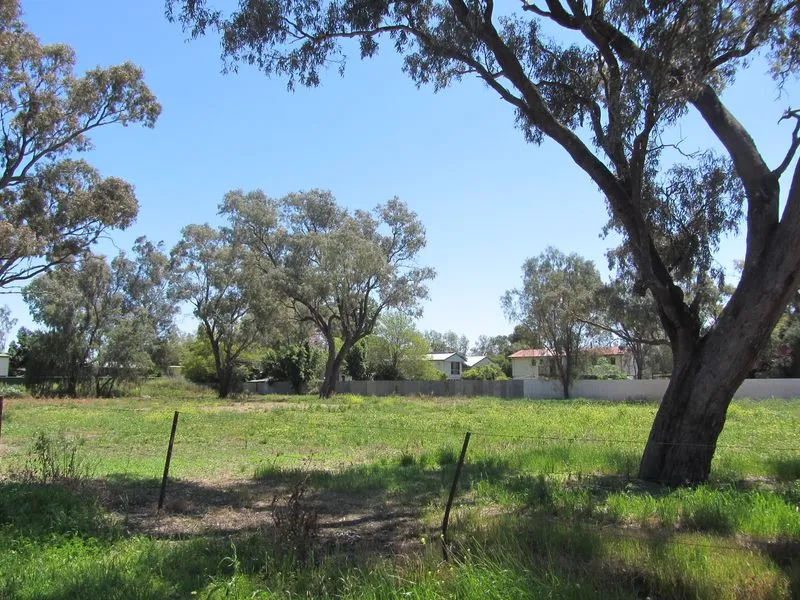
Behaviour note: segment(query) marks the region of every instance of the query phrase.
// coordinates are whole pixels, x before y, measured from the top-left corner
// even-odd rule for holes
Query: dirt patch
[[[153,480],[96,480],[89,483],[102,502],[119,520],[128,534],[142,534],[169,539],[208,535],[222,535],[269,530],[274,527],[272,515],[274,500],[278,505],[285,500],[289,484],[264,481],[226,479],[212,482],[197,480],[170,481],[163,510],[159,512],[157,506],[160,482]],[[317,512],[320,541],[323,546],[347,547],[366,546],[377,552],[397,553],[419,543],[420,537],[430,535],[422,526],[419,510],[364,494],[335,492],[310,487],[304,499],[304,510]]]

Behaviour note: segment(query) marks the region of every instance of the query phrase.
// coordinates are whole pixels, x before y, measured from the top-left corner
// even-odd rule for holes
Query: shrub
[[[85,460],[79,455],[78,451],[83,442],[79,439],[67,438],[62,435],[54,439],[42,432],[37,432],[32,446],[29,451],[25,465],[21,471],[12,472],[14,478],[26,483],[57,483],[74,484],[81,483],[89,477],[90,470]]]
[[[608,380],[623,380],[627,378],[616,366],[613,362],[606,358],[600,358],[596,364],[592,365],[582,377],[585,379]]]
[[[464,379],[479,380],[508,380],[509,378],[505,374],[500,367],[494,364],[490,364],[471,368],[464,372],[462,376]]]
[[[276,380],[290,382],[295,393],[301,393],[304,386],[313,379],[323,359],[322,351],[306,342],[301,344],[288,344],[282,345],[277,348],[268,350],[263,363],[263,376]]]
[[[0,384],[0,396],[3,396],[7,398],[18,398],[23,396],[27,393],[24,387],[20,385],[16,385]]]
[[[309,559],[315,545],[319,530],[318,525],[318,514],[316,509],[309,507],[303,502],[303,498],[308,490],[308,476],[291,486],[286,497],[282,498],[278,495],[274,496],[271,506],[271,514],[275,530],[276,541],[289,556],[304,564]]]

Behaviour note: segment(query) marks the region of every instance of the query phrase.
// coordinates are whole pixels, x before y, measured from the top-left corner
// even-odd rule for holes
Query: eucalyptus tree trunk
[[[352,344],[344,344],[337,353],[334,342],[332,339],[328,341],[328,354],[323,381],[320,388],[319,395],[320,398],[328,398],[336,392],[336,385],[339,379],[342,364],[347,353]]]
[[[639,478],[671,485],[705,482],[708,478],[718,438],[724,426],[728,407],[736,391],[748,374],[760,350],[765,345],[787,302],[798,286],[797,270],[794,266],[797,241],[790,244],[779,243],[771,245],[761,258],[759,266],[746,270],[733,297],[709,333],[702,336],[679,330],[673,337],[674,365],[671,380],[655,418],[639,469]]]

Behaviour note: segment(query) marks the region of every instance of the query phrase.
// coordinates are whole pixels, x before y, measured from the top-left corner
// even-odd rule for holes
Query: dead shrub
[[[318,536],[318,514],[317,510],[307,506],[303,503],[303,498],[308,490],[308,476],[292,485],[285,496],[275,495],[271,504],[271,515],[275,530],[275,536],[278,546],[301,563],[305,563],[311,554]]]

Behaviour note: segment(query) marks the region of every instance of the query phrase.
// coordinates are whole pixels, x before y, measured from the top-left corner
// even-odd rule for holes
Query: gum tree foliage
[[[495,95],[516,113],[518,124],[532,143],[551,138],[605,195],[613,227],[619,229],[640,283],[653,297],[673,354],[672,379],[658,410],[638,472],[641,478],[673,484],[705,481],[730,402],[800,282],[800,169],[794,159],[800,143],[800,111],[787,109],[787,150],[783,158],[770,165],[759,150],[756,132],[748,132],[723,100],[723,90],[759,55],[765,58],[779,83],[796,76],[800,65],[800,3],[796,0],[689,0],[646,3],[617,0],[527,0],[495,6],[493,0],[353,0],[340,2],[312,0],[242,0],[227,13],[211,0],[167,0],[167,15],[195,37],[218,32],[227,68],[246,63],[287,79],[290,85],[319,85],[322,70],[332,64],[343,70],[350,39],[357,41],[361,57],[375,56],[382,42],[402,55],[404,70],[415,83],[440,90],[468,76],[480,78]],[[698,300],[682,286],[683,273],[702,273],[707,251],[716,251],[715,238],[740,225],[746,236],[745,264],[741,279],[718,317],[706,328]],[[673,147],[672,126],[690,111],[699,116],[724,150],[724,158],[706,153],[684,159]],[[710,167],[713,184],[727,191],[720,197],[705,194]]]
[[[264,358],[263,365],[264,376],[280,381],[290,381],[293,391],[297,394],[303,393],[303,387],[311,381],[319,370],[323,357],[323,352],[306,341],[302,343],[290,344],[282,344],[268,350]]]
[[[601,285],[601,280],[594,263],[573,253],[566,255],[552,247],[548,247],[540,256],[528,259],[523,265],[523,283],[521,288],[508,291],[502,298],[503,308],[510,319],[522,322],[540,336],[544,348],[552,353],[565,398],[569,398],[569,388],[572,381],[579,373],[581,351],[592,336],[591,328],[587,323],[596,313],[595,294]]]
[[[132,185],[113,177],[103,178],[93,167],[75,155],[92,147],[88,135],[96,128],[112,124],[153,126],[162,108],[144,83],[141,69],[130,63],[90,70],[80,77],[73,74],[76,58],[73,49],[63,44],[42,45],[21,21],[18,0],[0,0],[0,288],[24,281],[85,251],[109,228],[127,228],[136,217],[138,206]]]
[[[470,346],[469,339],[463,335],[460,336],[451,330],[443,333],[433,330],[427,330],[422,334],[430,346],[430,351],[433,353],[458,352],[466,356]]]
[[[275,299],[262,287],[256,274],[248,268],[244,248],[230,230],[214,228],[205,224],[184,226],[181,239],[171,252],[171,274],[170,297],[176,301],[184,301],[190,304],[210,347],[213,358],[219,397],[226,398],[235,386],[234,376],[239,362],[248,350],[265,341],[281,325],[281,311]]]
[[[291,194],[279,200],[266,197],[261,191],[248,192],[234,191],[227,194],[220,211],[229,218],[231,228],[249,249],[252,261],[262,275],[262,284],[287,300],[298,320],[314,324],[327,342],[327,361],[319,396],[327,397],[333,394],[345,356],[356,343],[371,333],[384,310],[395,309],[414,314],[419,311],[419,302],[427,296],[426,281],[434,276],[434,270],[416,265],[416,256],[425,244],[425,231],[416,214],[397,198],[378,206],[371,212],[357,210],[352,213],[337,204],[329,191],[313,190]]]
[[[6,344],[7,336],[16,324],[17,320],[11,316],[11,312],[9,306],[2,306],[0,309],[0,350],[5,350]]]
[[[386,311],[379,319],[373,334],[366,338],[367,358],[370,370],[378,380],[395,380],[416,379],[426,372],[425,366],[429,363],[424,359],[429,350],[428,341],[416,330],[413,318],[406,314],[396,311]]]
[[[163,373],[170,364],[175,364],[170,360],[176,354],[169,346],[175,343],[176,333],[174,319],[178,308],[169,296],[170,272],[170,258],[165,254],[163,242],[154,243],[141,236],[134,243],[132,257],[122,253],[112,261],[112,267],[117,277],[122,279],[122,312],[134,318],[140,318],[142,324],[148,326],[151,341],[147,346],[150,362]]]
[[[636,369],[636,378],[641,379],[647,363],[654,347],[668,345],[668,341],[659,320],[656,303],[648,292],[641,294],[635,290],[635,282],[618,278],[596,289],[594,300],[595,312],[595,320],[587,320],[587,324],[602,332],[610,334],[619,340],[622,346],[632,353]]]
[[[27,381],[44,392],[50,389],[53,378],[58,378],[56,392],[72,396],[89,392],[93,383],[93,393],[103,396],[110,395],[117,383],[135,380],[145,374],[153,366],[150,356],[157,339],[153,306],[144,300],[131,273],[139,270],[137,262],[120,255],[109,264],[104,257],[85,253],[79,261],[60,265],[37,278],[23,289],[23,296],[35,322],[43,326],[45,331],[35,333],[28,349],[25,364]],[[150,246],[145,240],[139,240],[138,247]],[[139,260],[152,260],[137,252]]]

